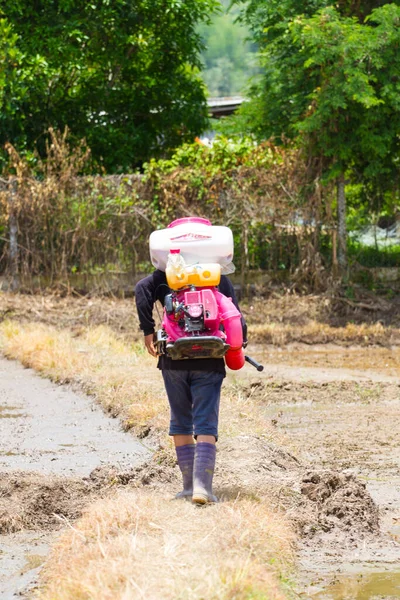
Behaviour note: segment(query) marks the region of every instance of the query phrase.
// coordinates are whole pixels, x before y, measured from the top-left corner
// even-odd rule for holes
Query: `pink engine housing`
[[[204,312],[204,325],[208,335],[219,337],[231,346],[225,354],[226,365],[233,370],[238,370],[244,366],[245,359],[242,347],[243,341],[243,336],[240,312],[230,299],[219,292],[214,288],[198,288],[194,290],[178,292],[177,297],[178,301],[183,303],[191,316],[198,317]],[[173,342],[183,337],[191,337],[191,334],[182,329],[174,317],[164,312],[163,326],[168,337],[166,342]],[[222,323],[224,331],[219,328]]]

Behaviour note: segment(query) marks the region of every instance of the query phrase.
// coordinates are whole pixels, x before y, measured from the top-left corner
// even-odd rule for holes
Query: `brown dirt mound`
[[[284,509],[299,531],[301,537],[313,537],[316,532],[354,535],[359,536],[379,533],[379,518],[378,509],[367,490],[365,484],[352,475],[336,471],[320,470],[307,470],[291,453],[259,436],[240,436],[234,439],[221,442],[218,455],[218,465],[216,473],[216,491],[222,499],[230,499],[239,495],[258,497],[274,503],[278,507]]]
[[[311,536],[319,530],[325,532],[331,532],[335,530],[351,533],[377,534],[379,530],[379,512],[377,507],[366,489],[366,485],[358,480],[352,474],[345,474],[335,471],[311,471],[302,476],[301,487],[301,493],[315,505],[315,517],[317,528],[313,522],[304,527],[302,533],[307,536]]]
[[[92,492],[92,487],[82,480],[40,475],[35,473],[14,472],[0,474],[0,534],[15,532],[25,529],[51,529],[60,525],[60,518],[75,519],[79,516],[83,507],[90,499]]]
[[[140,466],[121,471],[121,470],[113,466],[104,466],[98,467],[91,473],[89,478],[90,482],[98,488],[108,487],[111,485],[123,486],[130,485],[135,487],[150,486],[153,488],[164,487],[175,489],[180,481],[180,476],[178,468],[172,454],[168,454],[164,453],[158,453],[150,460]]]

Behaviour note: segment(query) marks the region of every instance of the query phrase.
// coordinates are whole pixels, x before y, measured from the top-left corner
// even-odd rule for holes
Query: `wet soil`
[[[46,474],[87,475],[99,465],[108,463],[125,466],[146,455],[146,449],[131,437],[124,435],[118,421],[109,418],[89,399],[75,393],[68,387],[58,386],[11,361],[0,359],[0,471],[11,470],[36,471]]]
[[[48,546],[56,531],[65,525],[67,520],[77,518],[85,504],[95,497],[108,491],[106,486],[90,479],[90,475],[93,470],[110,464],[122,470],[142,462],[151,455],[151,451],[131,436],[124,433],[119,422],[106,416],[91,400],[75,393],[71,389],[55,385],[13,362],[0,358],[0,596],[2,600],[18,597],[17,592],[34,581],[41,563],[48,550]]]
[[[400,363],[398,350],[375,348],[355,348],[349,349],[294,346],[280,350],[270,348],[255,355],[266,363],[266,378],[249,373],[247,383],[241,383],[257,402],[261,402],[271,423],[284,438],[285,447],[289,447],[301,462],[313,465],[316,474],[304,477],[302,491],[319,505],[324,498],[323,518],[305,525],[300,557],[301,570],[300,597],[336,599],[400,598],[400,447],[398,442],[400,433]],[[324,470],[337,473],[334,477],[349,478],[351,489],[343,489],[331,505],[330,489],[333,476],[319,478]],[[330,530],[329,522],[333,518],[343,522],[350,518],[350,528],[336,527]],[[345,505],[351,506],[348,515],[343,517]],[[363,485],[371,501],[366,498],[359,485]],[[367,525],[364,529],[351,526],[358,523]],[[361,505],[358,498],[360,490],[363,500]],[[328,529],[323,521],[328,518]]]
[[[38,575],[41,567],[47,556],[51,544],[56,537],[56,533],[47,531],[22,531],[17,533],[4,536],[0,535],[0,597],[4,600],[10,600],[17,598],[25,597]]]

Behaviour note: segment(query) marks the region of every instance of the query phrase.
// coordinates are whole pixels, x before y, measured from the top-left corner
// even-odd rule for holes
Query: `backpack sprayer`
[[[172,292],[166,296],[161,330],[157,332],[156,347],[159,354],[166,354],[174,360],[200,358],[225,358],[226,365],[234,371],[242,368],[246,360],[259,371],[263,371],[263,366],[244,354],[241,315],[231,299],[220,293],[217,289],[222,273],[233,273],[233,239],[231,230],[226,227],[213,227],[209,221],[205,219],[191,217],[176,220],[169,225],[167,229],[153,232],[150,237],[150,253],[152,262],[155,267],[166,272],[167,282]],[[199,262],[199,257],[206,262]]]

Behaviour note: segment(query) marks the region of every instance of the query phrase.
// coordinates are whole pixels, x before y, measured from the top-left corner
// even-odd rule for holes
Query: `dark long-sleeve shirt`
[[[155,323],[153,317],[153,311],[154,303],[158,300],[164,307],[165,296],[172,292],[167,283],[165,271],[156,270],[150,275],[138,282],[135,289],[135,295],[140,327],[145,336],[155,333]],[[198,359],[173,360],[165,355],[159,356],[158,368],[172,370],[189,370],[216,371],[225,373],[225,364],[223,359],[210,358]],[[226,276],[221,276],[221,280],[218,288],[221,293],[228,297],[231,297],[235,306],[240,310],[232,283]],[[243,340],[247,340],[247,327],[244,319],[242,315]]]

